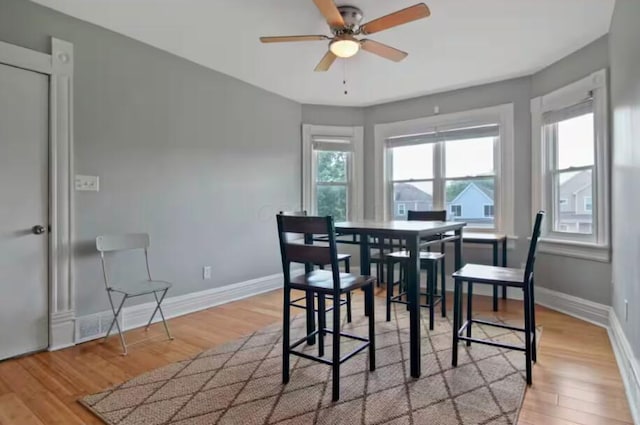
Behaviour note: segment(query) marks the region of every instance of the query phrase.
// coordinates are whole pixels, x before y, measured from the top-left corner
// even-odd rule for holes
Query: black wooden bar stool
[[[409,255],[408,251],[400,251],[387,254],[386,303],[386,320],[391,321],[391,303],[409,304],[407,290],[407,286],[404,277],[407,277],[406,266],[409,259]],[[431,252],[420,252],[420,259],[421,269],[427,271],[427,285],[426,292],[421,292],[420,296],[426,296],[426,303],[419,306],[429,308],[429,329],[434,330],[435,308],[440,303],[442,317],[446,317],[446,300],[444,279],[441,280],[441,289],[438,295],[437,288],[438,264],[441,259],[444,258],[444,254]],[[400,280],[394,281],[395,264],[400,264]],[[394,286],[400,286],[398,295],[394,295]]]
[[[320,308],[316,308],[314,298],[307,299],[307,295],[291,300],[291,306],[306,310],[308,304],[313,303],[313,311],[319,314]],[[351,292],[347,292],[345,298],[340,298],[340,305],[346,305],[347,313],[347,320],[349,323],[352,321]],[[350,263],[351,255],[338,253],[338,262],[344,262],[344,270],[346,273],[350,273]],[[308,216],[307,211],[303,210],[304,211],[285,212],[281,211],[279,214],[289,216]],[[332,306],[325,309],[325,314],[333,310],[333,300],[331,296],[327,296],[327,300],[332,301]],[[324,269],[325,264],[316,264],[320,269]],[[321,239],[326,241],[326,237]]]
[[[524,351],[526,359],[526,378],[528,386],[532,384],[532,362],[536,362],[536,331],[534,285],[534,267],[537,244],[544,212],[541,211],[537,213],[532,233],[525,270],[511,268],[472,264],[467,264],[453,274],[455,282],[454,301],[454,321],[453,332],[452,365],[456,368],[458,360],[458,340],[466,341],[467,347],[473,342],[504,348]],[[473,319],[472,314],[473,284],[486,284],[521,288],[524,293],[524,328],[513,327],[508,325]],[[472,337],[472,325],[475,323],[503,328],[515,331],[521,331],[525,333],[525,340],[524,347],[503,343],[497,341],[480,339]],[[467,316],[466,321],[462,322],[462,282],[467,282],[468,286],[467,295]]]
[[[326,364],[332,366],[332,399],[337,402],[340,391],[340,365],[363,350],[369,348],[369,370],[375,370],[375,338],[374,291],[375,277],[355,275],[339,271],[334,222],[331,216],[323,217],[293,216],[277,215],[278,230],[284,278],[283,351],[282,379],[284,384],[289,382],[289,356],[294,355]],[[333,317],[331,328],[327,328],[324,314],[319,314],[319,327],[293,343],[290,340],[290,305],[292,289],[301,290],[313,296],[317,293],[320,311],[324,310],[326,296],[330,295],[337,301],[341,295],[359,288],[364,288],[366,309],[369,313],[368,320],[368,338],[341,332],[340,303],[336,303],[332,311]],[[295,349],[300,345],[314,336],[318,336],[318,357]],[[363,342],[356,349],[341,357],[341,336]],[[332,334],[332,354],[330,359],[324,358],[324,333]],[[304,264],[308,271],[302,275],[291,277],[290,267],[292,262]],[[313,235],[327,235],[328,245],[313,245]],[[309,264],[331,264],[331,270],[310,270]],[[291,241],[287,234],[300,234],[304,236],[303,242]]]
[[[440,247],[440,253],[431,252],[431,246],[427,246],[428,252],[420,251],[421,269],[427,270],[427,286],[426,293],[420,293],[428,298],[426,304],[420,305],[430,309],[430,330],[434,329],[435,306],[440,303],[442,317],[446,317],[445,255],[443,242]],[[405,265],[409,258],[409,252],[404,251],[393,252],[386,255],[387,271],[387,291],[386,320],[390,322],[391,303],[397,303],[408,304],[408,299],[406,295],[406,285],[403,289],[405,271]],[[406,212],[408,221],[446,221],[446,210],[428,211],[410,211]],[[394,281],[394,265],[400,263],[400,281]],[[441,288],[439,295],[437,290],[438,265],[440,265]],[[394,295],[394,286],[400,284],[400,291],[399,295]],[[428,243],[439,240],[437,237],[424,241]]]

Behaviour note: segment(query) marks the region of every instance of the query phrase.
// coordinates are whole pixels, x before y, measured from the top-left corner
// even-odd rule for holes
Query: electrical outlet
[[[624,301],[625,307],[625,322],[628,322],[628,317],[629,309],[628,300],[625,299]]]
[[[204,280],[208,280],[211,279],[212,275],[212,270],[211,266],[204,266],[203,269],[203,278]]]
[[[75,175],[75,189],[78,191],[92,191],[99,192],[99,176]]]

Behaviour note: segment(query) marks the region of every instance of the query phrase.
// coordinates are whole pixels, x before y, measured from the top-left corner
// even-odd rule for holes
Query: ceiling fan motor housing
[[[350,29],[354,29],[358,27],[362,21],[364,16],[361,10],[357,7],[348,5],[338,6],[338,9],[345,23],[345,27]]]

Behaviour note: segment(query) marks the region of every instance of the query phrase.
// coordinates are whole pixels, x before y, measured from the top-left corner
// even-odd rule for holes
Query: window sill
[[[541,238],[539,241],[538,252],[558,255],[576,258],[609,263],[611,258],[609,246],[590,243],[545,238]]]

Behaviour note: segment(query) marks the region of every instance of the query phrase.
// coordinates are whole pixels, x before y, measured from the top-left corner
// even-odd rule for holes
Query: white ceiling
[[[329,34],[328,27],[311,0],[33,0],[39,3],[131,37],[299,102],[321,104],[363,106],[530,74],[578,49],[608,32],[615,0],[424,0],[431,9],[432,17],[369,36],[410,53],[402,63],[394,63],[362,51],[352,59],[337,61],[328,73],[316,73],[313,69],[327,49],[324,41],[265,45],[258,42],[260,35]],[[420,0],[337,0],[337,4],[352,4],[362,8],[366,21],[414,4]],[[344,95],[342,81],[346,73],[348,95]]]

